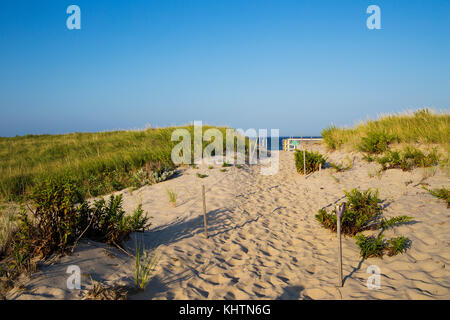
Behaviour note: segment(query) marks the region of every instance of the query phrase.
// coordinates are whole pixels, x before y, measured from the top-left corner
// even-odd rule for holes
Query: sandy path
[[[145,187],[132,193],[124,191],[124,207],[130,210],[140,202],[153,218],[155,225],[151,231],[138,235],[138,239],[144,239],[147,248],[155,248],[161,255],[158,273],[145,291],[131,297],[137,299],[368,299],[450,299],[450,212],[443,202],[432,197],[416,184],[422,180],[423,170],[419,169],[409,173],[391,169],[378,177],[368,177],[376,165],[362,162],[359,155],[351,154],[355,162],[354,168],[342,173],[333,173],[337,180],[330,175],[331,169],[322,170],[305,178],[295,173],[293,153],[280,152],[280,171],[274,176],[259,175],[260,166],[226,168],[228,172],[220,172],[218,165],[210,171],[205,165],[197,169],[188,169],[180,177],[156,185]],[[343,288],[336,289],[336,241],[334,236],[315,221],[314,216],[321,207],[331,205],[343,196],[343,190],[379,188],[387,216],[407,214],[416,218],[417,223],[405,225],[385,232],[386,236],[405,235],[412,239],[412,247],[405,255],[361,261],[354,239],[343,238],[344,272],[345,282]],[[99,281],[131,283],[135,264],[132,259],[115,249],[83,240],[73,256],[63,257],[60,261],[37,272],[27,284],[24,292],[15,290],[9,298],[78,298],[81,292],[65,289],[67,264],[78,264],[84,275],[83,289],[90,286],[88,275]],[[380,290],[369,290],[365,284],[369,276],[366,272],[368,265],[378,265],[382,274]],[[202,182],[206,185],[209,232],[209,239],[204,238],[200,191]],[[425,181],[432,187],[448,186],[450,178],[439,172]],[[176,208],[170,207],[166,193],[167,188],[177,191],[179,200]],[[328,155],[332,161],[343,161],[348,156],[338,152]],[[203,179],[196,177],[197,171],[210,176]],[[126,245],[131,248],[135,246],[132,239]]]

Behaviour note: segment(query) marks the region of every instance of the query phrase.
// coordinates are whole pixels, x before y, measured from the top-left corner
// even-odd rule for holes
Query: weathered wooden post
[[[205,188],[204,184],[203,186],[202,184],[202,192],[203,206],[204,224],[205,237],[208,238],[207,224],[206,209],[205,189]]]
[[[337,226],[338,249],[338,287],[342,287],[343,285],[343,281],[342,260],[342,251],[341,230],[341,221],[343,213],[345,209],[345,202],[340,205],[338,203],[336,206]]]
[[[304,162],[304,176],[306,176],[306,146],[303,146],[303,154],[304,158],[303,156],[304,160],[303,158]]]
[[[319,165],[319,172],[321,172],[322,166],[321,162]]]

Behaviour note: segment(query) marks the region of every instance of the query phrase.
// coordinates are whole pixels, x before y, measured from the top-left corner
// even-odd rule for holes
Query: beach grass
[[[132,186],[136,183],[133,174],[145,167],[174,168],[171,158],[172,148],[179,142],[170,140],[173,130],[180,128],[187,129],[193,137],[193,126],[186,126],[128,131],[117,131],[93,133],[75,133],[60,135],[30,135],[10,138],[0,137],[0,201],[19,201],[26,198],[33,186],[49,177],[58,176],[67,176],[78,183],[83,196],[92,197],[106,194]],[[226,148],[225,135],[226,127],[218,127],[224,137],[224,149]],[[203,126],[203,131],[214,127],[208,126]]]
[[[396,114],[386,115],[382,115],[376,120],[369,120],[360,123],[353,128],[339,128],[333,125],[323,130],[321,133],[325,143],[330,150],[339,149],[356,150],[373,154],[377,154],[382,153],[388,150],[392,144],[421,144],[434,145],[442,149],[448,154],[450,151],[450,112],[439,112],[429,109],[422,110],[405,112]]]

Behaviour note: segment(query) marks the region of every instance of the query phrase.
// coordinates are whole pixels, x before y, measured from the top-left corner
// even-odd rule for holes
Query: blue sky
[[[443,110],[450,107],[450,1],[344,0],[340,1],[242,0],[203,0],[102,1],[98,0],[40,1],[3,0],[0,4],[0,136],[141,128],[147,125],[164,126],[201,120],[208,124],[227,125],[237,128],[279,128],[281,135],[316,135],[329,124],[350,125],[378,114],[428,106]],[[366,26],[366,7],[376,3],[381,9],[381,30],[368,30]],[[82,30],[66,29],[67,7],[76,3],[81,9]]]

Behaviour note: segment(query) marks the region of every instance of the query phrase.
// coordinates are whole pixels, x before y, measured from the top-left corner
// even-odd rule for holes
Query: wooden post
[[[306,176],[306,146],[303,146],[303,150],[304,152],[303,151],[304,158],[303,156],[304,160],[304,176]]]
[[[337,204],[336,206],[337,226],[338,249],[338,287],[342,287],[343,285],[343,281],[342,260],[342,251],[341,230],[341,220],[343,213],[345,209],[345,204],[344,202],[341,206]]]
[[[322,164],[320,162],[319,167],[319,172],[321,172]]]
[[[208,238],[207,224],[206,209],[205,189],[205,188],[204,184],[203,186],[202,184],[202,193],[203,205],[204,223],[205,237]]]

